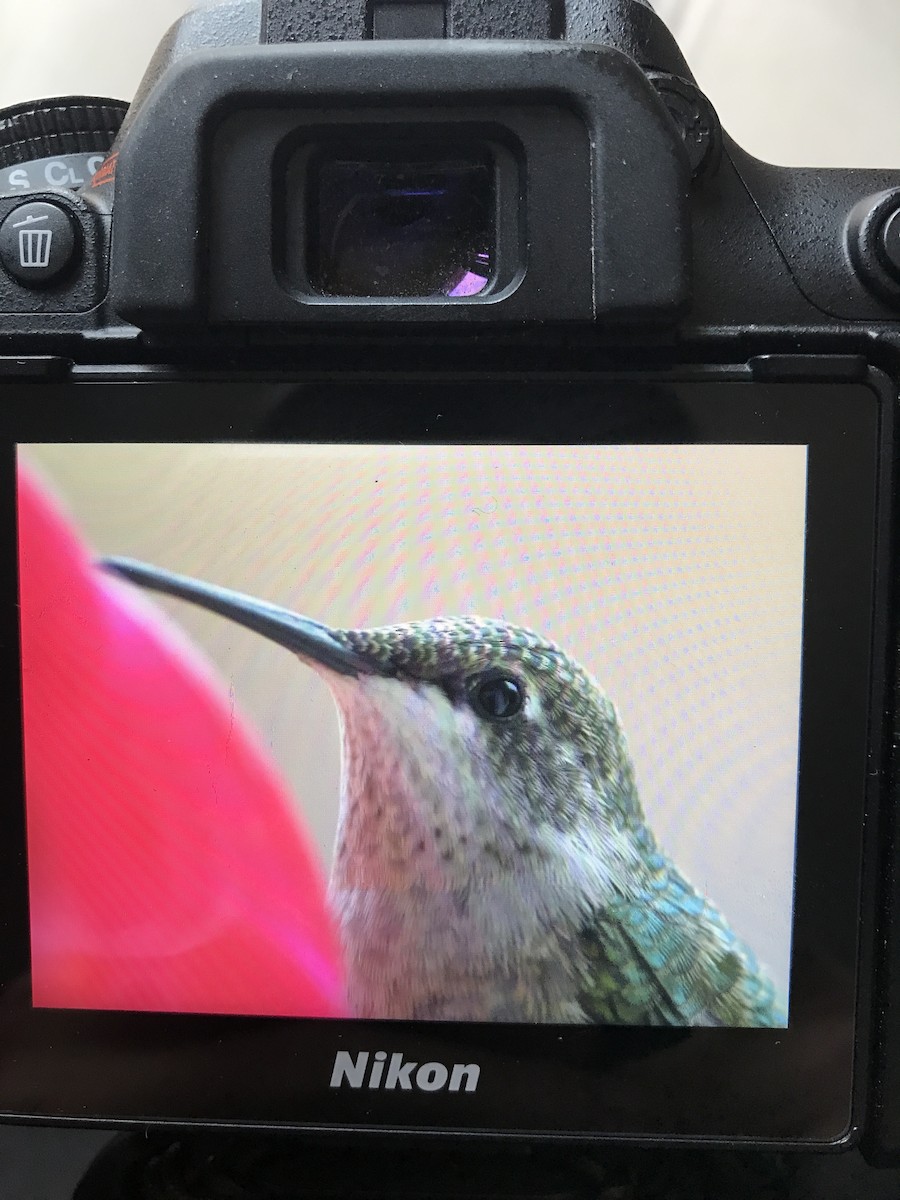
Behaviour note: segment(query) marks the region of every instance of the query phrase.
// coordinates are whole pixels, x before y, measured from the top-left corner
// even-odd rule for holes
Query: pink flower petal
[[[34,1001],[37,1006],[292,1016],[343,1016],[343,972],[319,866],[286,789],[199,655],[164,626],[145,599],[98,570],[78,538],[28,470],[20,467],[19,504],[23,694]]]

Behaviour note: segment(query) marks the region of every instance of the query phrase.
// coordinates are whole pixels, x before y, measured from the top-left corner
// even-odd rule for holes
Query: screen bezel
[[[800,787],[790,1025],[786,1030],[483,1026],[33,1010],[27,989],[28,931],[18,684],[4,693],[3,770],[16,783],[3,798],[6,837],[0,856],[5,921],[0,944],[0,1112],[42,1120],[207,1123],[560,1136],[756,1140],[785,1145],[838,1142],[851,1130],[861,879],[869,755],[878,730],[870,729],[873,635],[884,600],[876,591],[876,518],[884,475],[878,439],[888,407],[873,387],[846,383],[674,382],[491,377],[486,405],[475,379],[255,379],[246,381],[100,382],[7,386],[0,422],[0,489],[9,502],[14,492],[14,443],[43,441],[365,441],[656,444],[700,443],[805,444],[810,448]],[[331,1068],[337,1049],[398,1051],[419,1062],[478,1062],[482,1069],[477,1094],[330,1091]],[[16,590],[8,585],[0,601],[0,651],[6,680],[18,680]],[[6,502],[0,514],[0,561],[7,582],[16,579],[14,505]]]

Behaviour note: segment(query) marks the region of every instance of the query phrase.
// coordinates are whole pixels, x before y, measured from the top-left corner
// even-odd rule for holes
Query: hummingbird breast
[[[559,886],[567,874],[508,818],[501,789],[495,789],[485,762],[478,720],[471,711],[454,706],[436,687],[380,678],[362,678],[331,683],[342,719],[343,753],[342,799],[330,892],[344,944],[350,1007],[361,1018],[568,1022],[584,1020],[576,1000],[579,965],[573,918]]]

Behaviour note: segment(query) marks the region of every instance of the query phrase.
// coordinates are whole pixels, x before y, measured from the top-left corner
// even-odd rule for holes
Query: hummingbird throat
[[[438,689],[428,684],[413,686],[395,679],[366,678],[358,680],[329,680],[341,715],[343,746],[342,798],[333,879],[342,886],[401,892],[411,888],[444,891],[467,885],[477,864],[479,834],[483,839],[490,825],[474,768],[479,730],[474,715],[454,709]]]
[[[559,931],[578,927],[585,893],[595,895],[608,884],[601,874],[599,856],[591,856],[597,877],[586,880],[564,867],[568,851],[542,829],[515,822],[510,795],[494,775],[483,723],[467,706],[453,706],[439,687],[389,678],[328,679],[341,715],[343,738],[342,799],[330,892],[344,945],[350,1006],[359,1017],[452,1020],[582,1020],[572,1005],[574,964]]]

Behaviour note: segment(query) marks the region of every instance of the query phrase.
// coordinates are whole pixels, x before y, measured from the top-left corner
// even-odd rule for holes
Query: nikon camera
[[[854,1147],[885,1163],[900,1152],[896,812],[890,777],[895,674],[894,424],[900,363],[900,170],[787,170],[752,159],[727,137],[663,23],[643,0],[230,0],[189,13],[165,39],[132,106],[87,97],[25,105],[0,115],[0,511],[3,817],[0,944],[0,1109],[11,1122],[297,1131],[321,1138],[368,1136],[805,1149]]]

